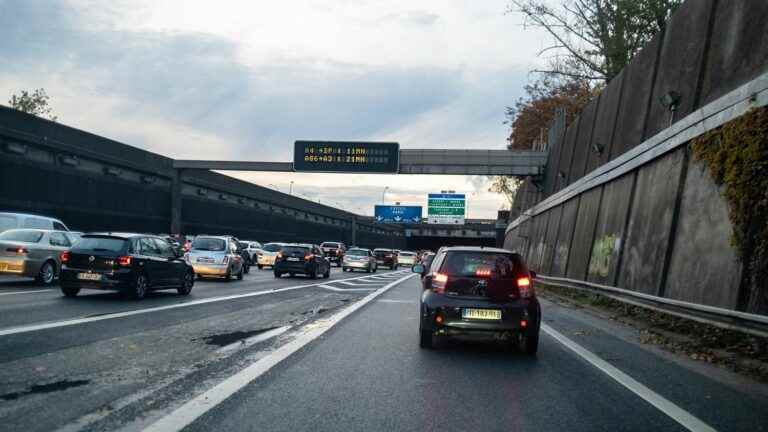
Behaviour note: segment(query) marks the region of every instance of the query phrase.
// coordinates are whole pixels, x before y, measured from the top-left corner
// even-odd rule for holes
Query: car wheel
[[[326,279],[328,279],[330,278],[331,270],[330,265],[324,274],[324,278]]]
[[[537,353],[539,341],[539,332],[537,331],[529,333],[530,329],[519,335],[519,347],[520,351],[530,356],[535,356]]]
[[[191,291],[194,284],[194,273],[188,270],[184,275],[181,281],[181,286],[177,290],[178,294],[185,296],[190,294]]]
[[[237,275],[237,279],[239,280],[243,280],[244,276],[245,268],[243,265]]]
[[[274,272],[274,277],[279,279],[280,277],[281,279],[282,274],[277,272]]]
[[[79,288],[63,287],[61,287],[61,290],[64,296],[68,297],[73,298],[77,296],[80,290]]]
[[[144,274],[139,274],[135,279],[131,295],[134,299],[138,300],[143,299],[146,295],[149,285],[147,278]]]
[[[260,264],[258,264],[257,267],[259,270],[262,270],[264,266]]]
[[[429,349],[433,348],[433,337],[432,332],[424,330],[420,330],[419,333],[420,334],[419,343],[420,348],[424,348]]]
[[[225,274],[224,278],[226,282],[230,282],[232,279],[232,273],[231,268],[228,268],[226,273]]]
[[[38,274],[35,279],[40,284],[47,286],[51,285],[54,281],[56,274],[56,267],[53,261],[48,260],[41,267]]]
[[[291,273],[293,272],[289,273],[289,277],[291,278],[295,277],[295,273]]]
[[[317,271],[313,271],[308,274],[308,275],[310,279],[316,279],[317,277]]]
[[[372,267],[370,266],[369,265],[366,269],[366,273],[371,273],[372,271]]]
[[[243,273],[245,274],[249,274],[250,269],[250,265],[245,265],[244,263],[243,268]]]

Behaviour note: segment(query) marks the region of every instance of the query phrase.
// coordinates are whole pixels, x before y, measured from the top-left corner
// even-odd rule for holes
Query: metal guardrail
[[[675,316],[700,322],[722,328],[750,334],[761,337],[768,337],[768,316],[746,313],[727,309],[664,298],[610,286],[565,278],[537,275],[535,280],[545,284],[600,294],[620,302],[653,310]]]

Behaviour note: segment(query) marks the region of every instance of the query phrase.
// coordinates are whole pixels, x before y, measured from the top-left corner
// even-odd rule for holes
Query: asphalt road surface
[[[0,431],[98,430],[337,431],[351,430],[613,431],[684,430],[759,431],[768,429],[768,388],[717,368],[680,358],[638,343],[636,331],[577,310],[543,301],[544,326],[539,354],[533,359],[493,344],[451,343],[439,350],[421,350],[417,340],[417,309],[420,286],[408,271],[346,274],[334,269],[331,280],[294,278],[274,279],[271,272],[254,270],[244,281],[199,281],[188,298],[169,292],[154,293],[141,302],[111,292],[86,291],[76,299],[63,298],[57,289],[46,290],[14,279],[0,279]]]

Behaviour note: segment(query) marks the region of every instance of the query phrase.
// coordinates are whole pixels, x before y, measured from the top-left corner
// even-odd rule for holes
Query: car
[[[533,286],[533,274],[528,269],[521,255],[504,249],[477,247],[449,247],[440,249],[422,281],[422,293],[420,297],[419,343],[422,348],[438,347],[446,337],[467,338],[488,338],[513,343],[528,355],[535,355],[538,347],[541,311]],[[411,271],[416,273],[426,272],[422,264],[416,264]]]
[[[61,269],[60,254],[71,247],[73,243],[67,232],[50,230],[34,229],[11,229],[0,233],[0,274],[6,274],[34,278],[39,284],[47,286],[53,284]]]
[[[378,265],[375,257],[370,249],[358,248],[352,248],[347,250],[342,261],[342,268],[344,272],[353,271],[357,269],[364,270],[369,273],[376,272]]]
[[[422,271],[420,272],[422,279],[423,279],[426,274],[426,272],[430,267],[433,261],[435,256],[436,256],[435,253],[429,252],[424,254],[423,254],[419,262],[422,266]]]
[[[194,271],[198,278],[209,277],[219,277],[223,278],[227,281],[231,281],[233,277],[237,277],[238,280],[242,280],[244,275],[244,262],[243,258],[238,251],[238,246],[231,236],[205,236],[201,235],[196,237],[192,243],[190,251],[184,255],[186,262],[193,267]]]
[[[244,243],[247,250],[249,254],[252,265],[255,265],[257,262],[258,254],[262,253],[262,247],[261,243],[254,241],[246,240],[241,241]]]
[[[62,267],[60,277],[60,284],[63,295],[67,297],[76,297],[82,288],[118,291],[128,294],[135,299],[143,299],[149,291],[175,289],[179,295],[189,295],[194,285],[194,270],[172,247],[167,241],[158,236],[132,233],[87,233],[68,251],[62,252],[61,257]]]
[[[398,254],[398,258],[397,260],[398,266],[405,266],[410,267],[417,263],[417,257],[415,252],[405,251],[400,251]]]
[[[0,212],[0,233],[10,229],[19,229],[23,228],[49,230],[62,231],[69,231],[69,228],[60,220],[50,217],[24,213]]]
[[[377,262],[377,265],[387,267],[391,270],[397,268],[398,262],[397,255],[393,249],[376,248],[373,252]]]
[[[336,263],[337,266],[342,266],[342,262],[346,252],[346,247],[343,243],[339,242],[323,242],[320,246],[322,250],[328,259],[332,263]]]
[[[250,266],[252,265],[251,256],[247,250],[247,243],[243,242],[236,238],[231,236],[225,236],[236,245],[237,253],[242,257],[243,273],[248,274],[250,270]]]
[[[263,245],[261,253],[257,257],[257,267],[260,269],[267,266],[270,267],[274,267],[275,261],[277,254],[285,243],[271,242]]]
[[[303,274],[313,279],[320,276],[326,279],[330,277],[330,270],[331,266],[330,262],[324,255],[321,249],[317,245],[305,244],[285,244],[277,254],[273,269],[275,278],[279,278],[286,273],[292,277],[297,274]]]

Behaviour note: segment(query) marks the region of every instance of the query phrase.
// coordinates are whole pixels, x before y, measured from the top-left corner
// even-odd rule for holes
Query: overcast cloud
[[[504,148],[507,129],[502,123],[504,107],[518,98],[543,36],[518,26],[519,18],[505,14],[505,1],[346,1],[240,2],[135,1],[95,2],[84,0],[60,1],[0,1],[0,96],[4,102],[17,90],[45,87],[61,122],[175,158],[289,160],[295,139],[395,140],[405,148]],[[470,194],[470,217],[494,217],[502,198],[487,193],[484,178],[432,176],[371,176],[256,173],[227,173],[266,186],[286,190],[292,180],[297,193],[360,213],[371,214],[384,186],[391,186],[386,200],[423,205],[426,193],[448,188]]]

